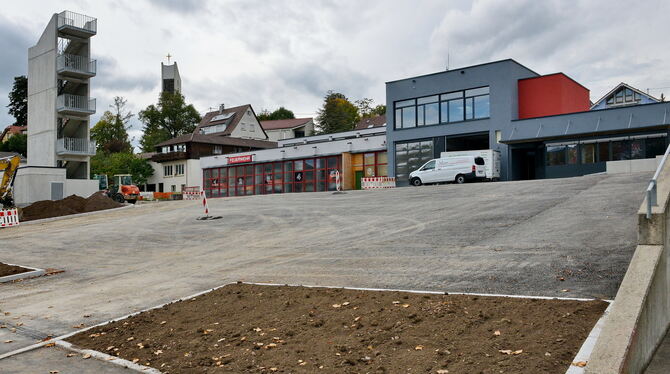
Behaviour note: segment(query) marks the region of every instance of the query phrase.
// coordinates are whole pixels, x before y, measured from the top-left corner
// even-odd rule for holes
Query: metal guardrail
[[[67,26],[89,31],[95,33],[97,32],[97,19],[92,17],[77,13],[69,11],[62,11],[58,16],[58,28],[61,28]]]
[[[86,56],[82,56],[70,54],[60,54],[57,58],[57,67],[59,70],[63,69],[67,69],[90,74],[95,74],[96,72],[97,64],[96,60],[89,60]]]
[[[654,175],[651,180],[647,188],[646,193],[647,209],[646,216],[647,220],[651,218],[652,210],[652,206],[657,206],[657,182],[661,172],[667,160],[670,153],[670,146],[668,146],[659,165],[656,170]]]
[[[96,142],[83,138],[73,138],[66,137],[62,138],[57,138],[57,146],[56,150],[58,154],[71,154],[88,155],[92,156],[96,154]]]
[[[89,112],[94,113],[96,110],[96,99],[89,99],[85,96],[74,95],[70,94],[64,94],[57,97],[57,110],[73,110]]]

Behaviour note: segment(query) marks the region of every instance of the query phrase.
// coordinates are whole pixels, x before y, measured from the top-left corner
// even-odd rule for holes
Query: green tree
[[[144,110],[139,112],[139,118],[144,124],[144,133],[140,141],[141,148],[145,152],[150,152],[154,151],[155,145],[168,139],[193,132],[201,119],[199,114],[193,105],[185,103],[184,96],[178,92],[162,92],[159,98],[157,105],[150,105]]]
[[[114,98],[114,103],[110,106],[114,112],[106,111],[101,118],[91,130],[91,136],[97,143],[97,151],[109,154],[121,152],[131,153],[132,149],[127,130],[131,127],[127,125],[134,114],[125,110],[126,100],[118,96]]]
[[[9,152],[15,152],[27,157],[27,134],[15,134],[9,138],[9,139],[2,143],[0,143],[0,151]]]
[[[27,126],[27,76],[18,76],[14,78],[14,84],[9,96],[9,103],[7,106],[9,109],[8,113],[14,117],[15,121],[14,125],[19,126]]]
[[[360,120],[358,108],[347,99],[345,95],[329,91],[325,97],[323,105],[317,112],[318,134],[327,134],[345,131],[354,130],[356,123]]]
[[[140,158],[136,155],[131,153],[113,153],[109,154],[99,153],[91,158],[91,176],[106,174],[109,180],[112,180],[113,176],[117,174],[131,174],[134,184],[144,184],[153,174],[153,169],[147,160]]]
[[[294,119],[295,117],[294,113],[290,110],[283,107],[279,107],[278,109],[270,113],[269,110],[265,109],[257,116],[260,121],[279,120],[286,119]]]
[[[358,109],[359,114],[361,119],[365,118],[374,117],[380,115],[384,115],[386,112],[386,106],[382,104],[374,106],[373,107],[374,103],[373,99],[367,98],[363,98],[363,99],[355,101],[355,104]]]

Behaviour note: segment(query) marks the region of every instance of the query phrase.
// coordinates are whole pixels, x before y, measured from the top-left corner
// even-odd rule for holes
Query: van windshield
[[[475,157],[475,161],[474,159],[476,165],[485,165],[485,162],[483,158],[481,157]]]
[[[422,170],[431,170],[435,169],[435,160],[432,160],[425,164],[421,169]]]

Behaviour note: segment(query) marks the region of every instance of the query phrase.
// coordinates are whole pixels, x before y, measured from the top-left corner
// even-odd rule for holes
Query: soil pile
[[[97,192],[87,198],[84,198],[74,195],[69,196],[64,199],[55,201],[47,200],[36,202],[22,209],[22,221],[28,221],[47,218],[63,216],[80,213],[117,208],[123,205],[115,202],[102,193]]]
[[[123,204],[116,202],[102,193],[96,193],[85,199],[85,204],[83,210],[85,212],[89,212],[101,210],[111,209],[123,206]]]
[[[18,266],[5,264],[0,262],[0,277],[1,277],[18,274],[26,272],[31,270]]]
[[[158,369],[166,373],[405,373],[565,373],[581,345],[608,304],[601,301],[546,300],[456,295],[428,295],[394,292],[358,291],[353,290],[235,284],[224,287],[193,299],[175,303],[75,335],[69,341],[84,348],[93,349]]]

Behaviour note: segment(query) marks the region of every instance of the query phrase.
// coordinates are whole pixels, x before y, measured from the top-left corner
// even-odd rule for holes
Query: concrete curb
[[[45,223],[67,219],[81,217],[91,215],[99,214],[107,212],[117,211],[119,210],[126,209],[136,206],[131,204],[126,206],[116,208],[100,210],[97,211],[81,213],[62,216],[41,219],[23,222],[19,222],[21,226],[36,224]]]
[[[4,283],[22,279],[37,277],[44,275],[47,272],[43,269],[41,269],[27,266],[11,264],[6,265],[19,266],[26,269],[32,269],[32,271],[25,272],[17,274],[0,277],[0,283]]]
[[[404,292],[420,294],[477,296],[502,297],[525,299],[560,300],[573,301],[590,301],[595,299],[580,298],[550,297],[519,295],[508,295],[435,291],[391,289],[355,287],[322,286],[312,285],[247,282],[230,282],[200,292],[128,314],[57,337],[26,347],[0,355],[0,360],[54,343],[58,346],[82,354],[91,354],[91,357],[133,370],[141,373],[162,374],[159,370],[131,362],[102,352],[77,348],[72,344],[63,340],[78,334],[102,326],[129,318],[139,314],[166,306],[174,303],[192,299],[232,284],[241,284],[267,286],[282,286],[316,288],[339,289],[366,291]],[[602,322],[609,306],[594,327],[576,357],[577,358],[591,353],[592,346],[600,332],[600,328],[596,329]],[[571,372],[572,365],[565,374],[579,374],[584,371]],[[586,346],[588,341],[591,347]],[[602,300],[610,303],[610,300]]]
[[[142,373],[161,374],[161,372],[156,369],[146,366],[134,363],[130,361],[114,356],[94,350],[82,349],[77,348],[70,343],[61,340],[54,343],[60,347],[83,355],[90,354],[92,358],[104,361]]]
[[[596,323],[573,360],[573,363],[583,361],[588,363],[597,340],[601,333],[607,317],[612,307],[612,302],[611,302],[601,317]],[[571,365],[565,374],[581,374],[585,373],[586,369],[585,367],[580,367]]]

